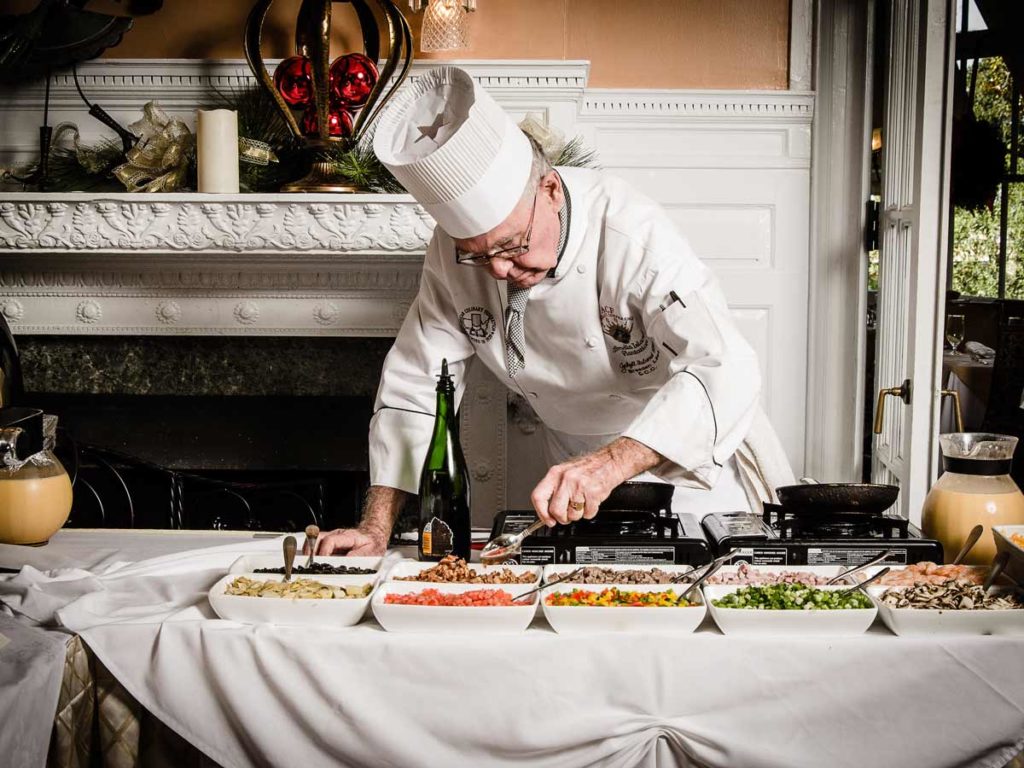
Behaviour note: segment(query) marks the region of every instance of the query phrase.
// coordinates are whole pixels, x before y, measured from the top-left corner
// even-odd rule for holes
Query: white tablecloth
[[[0,597],[11,606],[45,620],[48,612],[76,631],[132,695],[178,733],[223,765],[568,766],[702,765],[717,766],[1001,766],[1024,747],[1024,638],[988,637],[923,640],[894,637],[878,627],[862,637],[843,639],[726,638],[708,625],[691,636],[614,635],[558,636],[540,619],[524,634],[485,637],[389,634],[372,622],[350,629],[307,629],[240,625],[213,619],[204,593],[242,549],[276,549],[277,542],[257,542],[169,556],[123,568],[96,580],[80,573],[55,584],[33,570],[0,584]]]

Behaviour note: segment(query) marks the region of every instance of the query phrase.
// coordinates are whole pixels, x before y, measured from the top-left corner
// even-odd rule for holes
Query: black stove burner
[[[942,546],[936,541],[924,538],[920,529],[903,519],[888,515],[846,511],[828,514],[796,510],[766,503],[763,515],[746,512],[725,512],[708,514],[701,521],[716,556],[734,551],[733,562],[746,562],[752,565],[785,565],[789,566],[822,565],[855,566],[870,560],[883,551],[888,552],[886,564],[899,565],[927,561],[942,562]]]
[[[594,537],[614,536],[639,537],[655,539],[674,538],[678,536],[679,519],[654,512],[634,511],[602,510],[595,519],[581,520],[566,526],[559,526],[549,531],[552,536],[573,536]]]
[[[862,511],[849,511],[825,512],[785,507],[781,505],[766,503],[764,507],[763,522],[777,532],[779,539],[865,538],[904,539],[909,536],[907,520],[881,513],[866,513]]]
[[[568,525],[542,529],[523,542],[519,562],[525,564],[562,563],[598,564],[620,563],[647,564],[702,564],[710,561],[709,548],[701,527],[696,519],[688,515],[679,516],[667,510],[660,511],[602,509],[594,519],[577,521]],[[535,520],[535,512],[511,510],[497,514],[492,531],[492,537],[505,533],[519,533]]]

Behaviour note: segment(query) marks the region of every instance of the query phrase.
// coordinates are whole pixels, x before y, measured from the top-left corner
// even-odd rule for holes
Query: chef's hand
[[[365,499],[362,520],[357,529],[336,529],[319,535],[315,545],[315,554],[326,556],[335,554],[357,556],[381,556],[385,554],[393,525],[408,496],[405,492],[387,486],[371,486]],[[303,554],[309,554],[308,547],[304,545]]]
[[[387,536],[382,537],[374,533],[358,529],[336,529],[329,532],[320,534],[317,539],[315,555],[383,556],[386,552],[388,540]],[[308,545],[304,545],[302,554],[309,554]]]
[[[601,449],[552,467],[530,495],[537,516],[550,527],[557,523],[564,524],[584,518],[591,519],[597,514],[599,506],[616,486],[662,462],[664,457],[645,445],[630,438],[621,437]]]

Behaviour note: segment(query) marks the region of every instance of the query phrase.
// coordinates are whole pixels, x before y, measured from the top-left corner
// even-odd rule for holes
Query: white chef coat
[[[696,256],[659,205],[620,179],[590,169],[557,169],[571,200],[566,246],[553,274],[531,289],[525,313],[525,367],[512,379],[506,369],[504,317],[508,287],[481,268],[456,264],[454,241],[438,227],[428,248],[418,294],[385,361],[370,429],[370,483],[417,493],[419,474],[433,425],[436,376],[445,357],[455,378],[457,403],[464,392],[464,364],[474,354],[508,387],[524,395],[549,431],[548,445],[552,461],[597,448],[618,436],[632,437],[666,457],[650,474],[681,489],[699,489],[701,513],[750,508],[737,480],[740,474],[757,474],[757,462],[733,460],[755,423],[768,425],[759,409],[760,373],[755,353],[736,327],[714,275]],[[791,476],[784,457],[773,457]]]

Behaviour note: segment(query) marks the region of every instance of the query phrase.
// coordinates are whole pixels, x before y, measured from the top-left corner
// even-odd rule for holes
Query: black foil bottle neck
[[[449,372],[448,367],[447,359],[443,359],[441,369],[436,388],[436,393],[443,394],[454,395],[454,386],[453,379]]]

